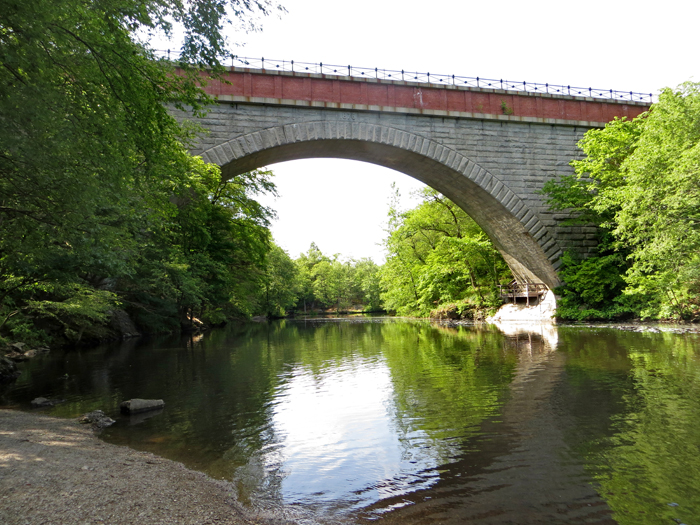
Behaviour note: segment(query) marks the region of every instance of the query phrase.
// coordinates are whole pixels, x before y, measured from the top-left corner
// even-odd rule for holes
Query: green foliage
[[[382,307],[380,298],[382,287],[379,276],[380,267],[370,259],[364,258],[358,261],[350,259],[342,261],[338,253],[330,257],[324,255],[313,242],[307,253],[302,254],[295,262],[298,273],[298,287],[299,293],[297,307],[299,311],[307,312],[309,308],[326,309],[332,308],[338,311],[355,310],[360,309],[364,311],[379,311]]]
[[[427,316],[441,305],[463,300],[483,308],[489,308],[500,304],[496,293],[497,285],[512,278],[506,264],[486,236],[471,218],[453,203],[432,189],[421,191],[423,201],[417,208],[404,212],[398,212],[398,202],[393,203],[389,213],[389,235],[385,242],[389,256],[381,271],[382,281],[387,290],[381,295],[386,309],[405,315]]]
[[[558,274],[566,284],[555,291],[560,297],[557,308],[557,316],[563,319],[580,321],[609,320],[632,317],[637,313],[638,299],[622,293],[626,287],[624,273],[629,265],[619,253],[590,257],[579,262],[568,252],[562,256],[562,266]]]
[[[158,0],[39,0],[31,2],[7,1],[0,10],[0,214],[0,326],[3,337],[40,337],[40,324],[52,321],[69,341],[84,338],[86,327],[105,323],[104,308],[116,295],[150,329],[168,329],[178,326],[180,316],[224,310],[248,314],[268,247],[267,219],[271,212],[260,207],[251,196],[272,189],[268,174],[243,175],[230,182],[221,182],[219,169],[192,158],[186,150],[195,130],[180,126],[168,113],[168,106],[188,106],[199,114],[208,100],[199,87],[201,77],[194,64],[216,68],[224,50],[223,25],[246,14],[270,12],[275,7],[266,0],[209,0],[187,3]],[[147,34],[170,31],[174,22],[184,27],[183,74],[175,75],[173,64],[155,59],[152,51],[138,39]]]
[[[607,297],[606,307],[627,302],[643,317],[671,317],[689,319],[696,318],[700,310],[700,227],[700,84],[686,83],[675,90],[665,89],[649,112],[632,121],[614,120],[604,130],[590,130],[580,144],[587,158],[572,162],[577,174],[544,186],[554,209],[572,209],[580,213],[579,219],[600,226],[605,234],[601,252],[617,254],[617,273],[624,273],[625,287],[614,287],[618,297]],[[604,274],[610,271],[609,261],[602,264],[594,261],[581,268],[581,275],[594,281],[608,278]],[[582,305],[588,301],[581,296]],[[573,294],[578,285],[573,283]]]
[[[261,289],[260,308],[270,318],[283,317],[296,306],[299,290],[298,268],[286,252],[281,248],[273,244],[267,257],[266,270],[263,280],[264,285]]]
[[[383,290],[380,273],[380,268],[371,258],[363,258],[354,263],[354,277],[355,295],[360,303],[364,305],[364,311],[369,312],[376,312],[384,310],[381,300],[381,294]]]

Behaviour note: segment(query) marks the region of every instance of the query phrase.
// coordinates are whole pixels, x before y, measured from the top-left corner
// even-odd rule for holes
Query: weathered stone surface
[[[115,420],[105,415],[102,410],[96,410],[85,414],[78,420],[82,424],[91,424],[95,430],[99,430],[110,426],[114,424]]]
[[[121,403],[120,408],[123,413],[132,414],[161,409],[166,405],[162,399],[154,400],[156,399],[141,399],[135,398]]]
[[[546,123],[459,117],[445,117],[426,114],[401,114],[393,112],[289,106],[279,103],[220,103],[212,107],[205,121],[200,122],[210,133],[202,138],[193,152],[221,165],[223,176],[228,178],[253,169],[283,161],[319,157],[332,157],[369,162],[391,168],[413,177],[440,191],[464,209],[487,232],[520,282],[543,282],[552,288],[560,283],[556,270],[562,252],[570,250],[584,255],[595,252],[596,247],[586,244],[586,235],[594,233],[592,228],[566,226],[562,224],[569,215],[551,212],[540,192],[545,182],[573,172],[568,162],[583,155],[577,144],[589,127],[580,124]],[[179,119],[188,119],[189,115],[173,111]],[[266,141],[261,137],[276,137]]]

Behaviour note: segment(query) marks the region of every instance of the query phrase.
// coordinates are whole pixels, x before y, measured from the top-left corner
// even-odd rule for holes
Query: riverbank
[[[149,524],[228,525],[290,525],[291,521],[251,515],[236,503],[233,483],[212,479],[204,474],[187,469],[181,464],[147,453],[105,443],[98,439],[90,429],[74,420],[62,419],[15,411],[0,410],[0,523],[7,525],[95,524],[106,523],[113,525]]]

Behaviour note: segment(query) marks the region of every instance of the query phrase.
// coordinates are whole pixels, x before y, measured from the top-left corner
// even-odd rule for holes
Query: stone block
[[[121,403],[120,409],[123,413],[132,414],[154,410],[162,409],[165,405],[164,401],[161,399],[143,399],[135,398]]]

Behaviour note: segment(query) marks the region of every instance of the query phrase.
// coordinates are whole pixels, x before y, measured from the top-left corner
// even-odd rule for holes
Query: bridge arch
[[[271,127],[241,135],[204,150],[201,154],[204,160],[221,166],[223,177],[231,178],[241,173],[279,162],[309,158],[338,158],[368,162],[396,170],[417,179],[441,192],[467,212],[487,234],[501,253],[519,282],[542,282],[552,288],[560,283],[555,269],[561,251],[555,239],[519,196],[490,172],[457,151],[426,137],[385,125],[341,120],[294,123]]]

